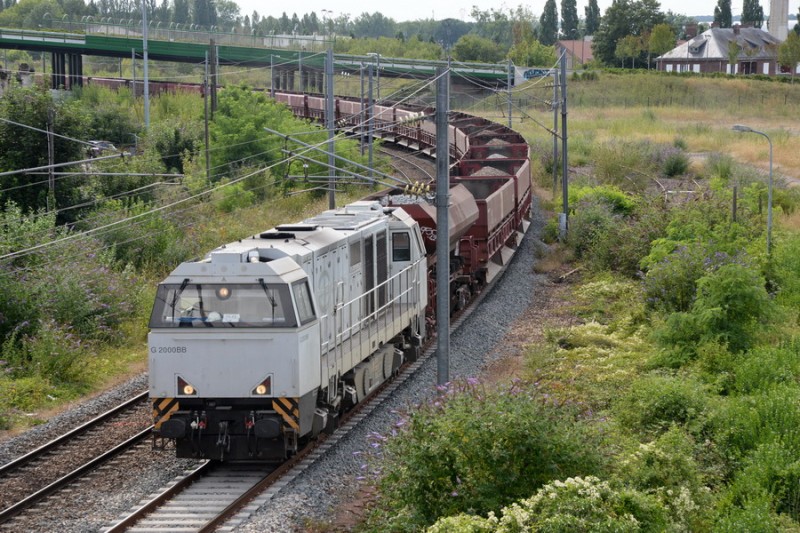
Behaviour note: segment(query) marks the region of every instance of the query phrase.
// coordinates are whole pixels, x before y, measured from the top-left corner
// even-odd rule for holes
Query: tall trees
[[[579,22],[576,4],[576,0],[561,0],[561,31],[565,38],[571,40],[577,39],[579,35]]]
[[[714,23],[721,28],[730,28],[732,25],[732,21],[731,0],[719,0],[714,10]]]
[[[743,8],[741,18],[741,24],[744,26],[751,26],[759,29],[763,25],[764,19],[763,9],[757,0],[743,0]]]
[[[600,27],[594,35],[592,49],[595,57],[604,63],[612,65],[617,57],[615,53],[618,41],[626,36],[643,37],[656,25],[665,22],[665,16],[660,10],[660,4],[655,0],[613,0],[612,4],[607,10],[601,21]]]
[[[491,9],[487,11],[481,11],[477,6],[473,6],[470,16],[475,20],[475,33],[479,36],[489,39],[495,43],[507,47],[512,45],[511,28],[508,15],[500,10]]]
[[[555,0],[547,0],[545,4],[543,13],[540,19],[540,24],[539,41],[545,45],[552,45],[557,41],[558,35],[558,14]]]
[[[671,26],[665,23],[655,25],[651,32],[647,43],[648,47],[648,63],[653,56],[657,57],[669,51],[675,47],[676,43],[675,35]]]
[[[186,24],[190,22],[189,4],[188,0],[174,0],[173,7],[172,22],[179,24]]]
[[[476,61],[488,63],[493,63],[501,60],[504,55],[504,51],[495,43],[491,40],[474,34],[468,34],[461,37],[455,44],[452,50],[454,58],[460,61]]]
[[[797,69],[798,64],[800,64],[800,37],[796,32],[792,31],[788,35],[786,40],[778,47],[778,61],[781,66],[790,70],[791,74],[791,83],[793,84],[794,79]]]
[[[594,35],[600,25],[601,17],[599,7],[596,0],[589,0],[588,4],[585,8],[585,24],[584,35]]]

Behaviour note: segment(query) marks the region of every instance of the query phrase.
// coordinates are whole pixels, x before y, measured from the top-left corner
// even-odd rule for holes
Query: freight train
[[[212,250],[204,259],[182,263],[159,285],[150,322],[149,345],[149,383],[154,412],[154,437],[174,443],[179,457],[202,457],[218,460],[282,460],[297,451],[304,441],[336,428],[340,415],[365,398],[409,360],[415,359],[435,323],[435,272],[436,214],[430,198],[420,188],[411,192],[397,188],[298,222],[284,224]],[[529,225],[531,202],[529,146],[516,131],[478,117],[453,112],[450,121],[450,189],[449,228],[451,309],[459,309],[497,275],[513,254]],[[435,125],[427,112],[380,104],[368,111],[383,142],[392,142],[436,156]],[[276,99],[287,104],[298,116],[324,120],[325,100],[315,96],[278,92]],[[336,99],[337,124],[344,129],[357,127],[362,117],[360,101]]]

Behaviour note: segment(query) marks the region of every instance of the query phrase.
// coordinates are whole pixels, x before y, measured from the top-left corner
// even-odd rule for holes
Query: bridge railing
[[[151,21],[148,25],[148,38],[154,40],[208,44],[212,38],[219,45],[225,45],[260,48],[283,48],[291,50],[323,51],[334,44],[335,36],[323,35],[273,34],[264,34],[254,30],[228,31],[221,27],[204,28],[194,24],[163,23],[158,21]],[[65,16],[60,19],[50,18],[47,13],[36,29],[41,30],[50,30],[73,33],[96,34],[129,38],[142,38],[142,20],[85,16],[79,21],[74,21]]]

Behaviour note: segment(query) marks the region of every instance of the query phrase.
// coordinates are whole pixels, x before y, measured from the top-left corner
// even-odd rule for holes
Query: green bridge
[[[213,32],[180,30],[175,27],[163,28],[159,26],[148,29],[148,59],[158,61],[185,62],[199,64],[211,58],[221,65],[234,65],[250,67],[274,67],[278,76],[284,80],[284,89],[292,89],[294,76],[297,71],[319,77],[324,70],[325,52],[333,42],[321,36],[270,35],[262,36]],[[142,29],[133,24],[121,25],[106,23],[79,23],[65,22],[63,31],[49,31],[0,28],[0,48],[50,53],[53,73],[53,86],[73,86],[82,83],[82,55],[126,58],[143,55]],[[386,57],[376,54],[362,56],[335,54],[335,72],[358,72],[362,65],[374,65],[380,76],[429,78],[434,75],[437,67],[447,67],[447,62]],[[453,67],[454,72],[493,86],[507,85],[509,65],[469,63]],[[305,86],[304,78],[297,86]]]

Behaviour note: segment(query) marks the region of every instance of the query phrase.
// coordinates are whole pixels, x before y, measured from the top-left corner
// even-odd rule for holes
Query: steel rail
[[[108,460],[114,457],[120,453],[129,449],[151,435],[153,427],[151,426],[130,438],[124,442],[100,455],[26,498],[0,512],[0,524],[4,523],[14,516],[29,508],[39,501],[63,487],[75,479],[94,469]]]
[[[117,415],[121,412],[142,401],[147,399],[148,393],[149,392],[145,391],[121,404],[90,420],[82,425],[30,452],[10,462],[0,466],[0,476],[5,475],[10,471],[30,462],[35,459],[51,451],[56,447],[97,426],[109,419]]]

